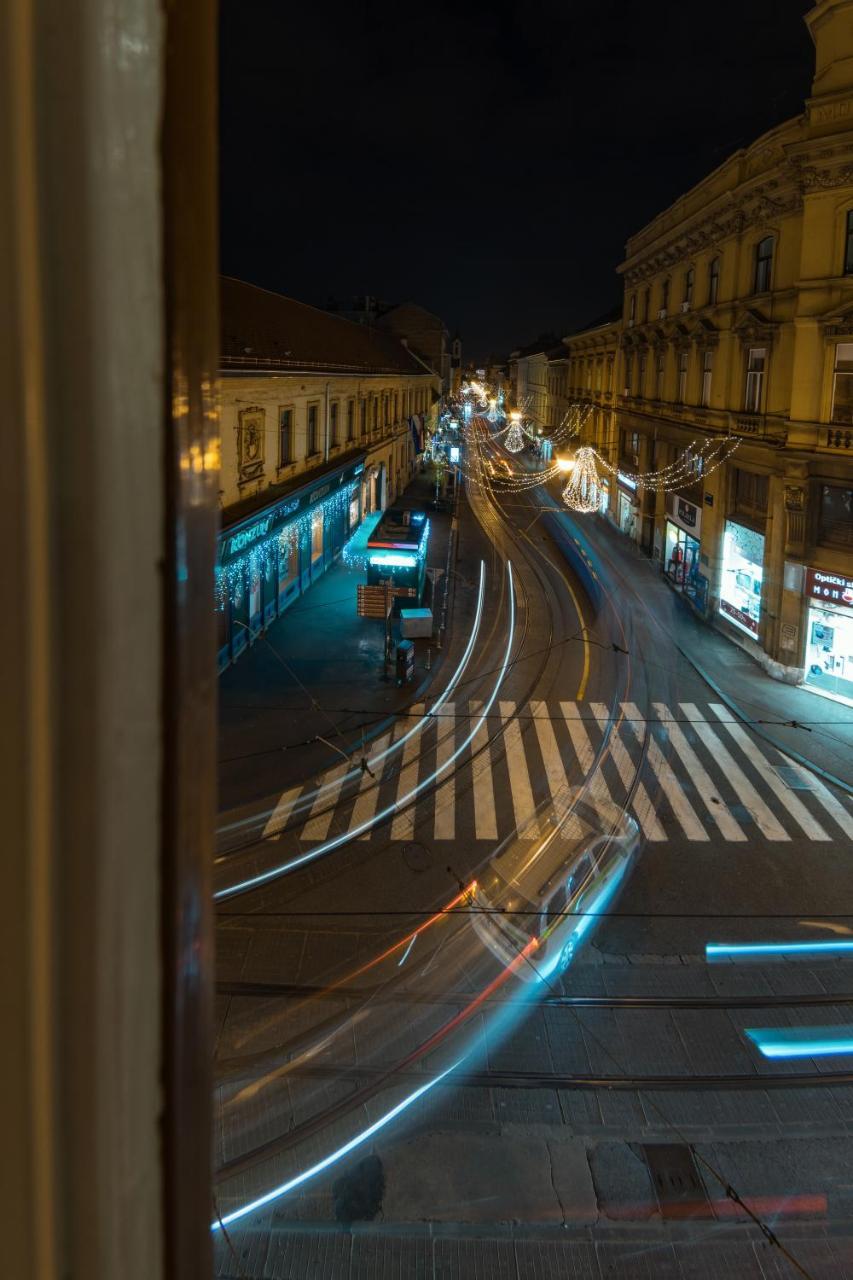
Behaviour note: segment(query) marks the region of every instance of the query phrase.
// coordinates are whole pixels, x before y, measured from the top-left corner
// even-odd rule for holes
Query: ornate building
[[[364,516],[384,508],[408,483],[426,431],[437,421],[441,377],[389,332],[359,324],[228,277],[221,281],[222,332],[220,378],[222,453],[220,488],[222,524],[217,557],[217,607],[220,668],[232,661],[337,558]]]
[[[589,438],[618,470],[606,496],[607,515],[657,561],[675,589],[683,592],[697,611],[754,654],[774,675],[853,698],[853,0],[822,0],[805,17],[816,48],[816,76],[802,115],[775,128],[732,157],[629,240],[623,265],[624,307],[621,320],[568,338],[570,396],[595,406],[585,426]],[[737,445],[727,462],[715,469],[705,468],[698,451],[712,439]],[[660,472],[676,463],[687,480],[678,490],[631,476]]]

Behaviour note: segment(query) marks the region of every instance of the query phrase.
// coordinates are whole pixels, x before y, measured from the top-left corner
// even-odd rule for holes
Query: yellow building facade
[[[822,0],[805,17],[816,48],[816,76],[802,116],[778,126],[736,154],[630,239],[620,271],[625,285],[622,321],[569,337],[569,399],[590,404],[584,435],[616,469],[603,500],[607,516],[658,562],[674,589],[682,591],[696,610],[755,656],[773,675],[853,698],[853,0]],[[727,462],[705,467],[699,452],[712,441],[726,442]],[[685,475],[676,491],[654,482],[653,475],[677,464]]]

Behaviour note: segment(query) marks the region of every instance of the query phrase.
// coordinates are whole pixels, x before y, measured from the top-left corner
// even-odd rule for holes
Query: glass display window
[[[763,534],[729,519],[726,523],[723,542],[723,558],[719,610],[728,620],[752,636],[757,638],[759,631],[765,538]]]
[[[827,604],[811,606],[808,611],[805,682],[815,688],[843,699],[853,704],[853,610]]]
[[[665,574],[673,584],[683,589],[694,579],[699,569],[700,542],[671,521],[667,521],[665,532]]]
[[[324,517],[322,507],[318,507],[311,516],[311,561],[312,565],[322,558],[323,554],[324,524]]]

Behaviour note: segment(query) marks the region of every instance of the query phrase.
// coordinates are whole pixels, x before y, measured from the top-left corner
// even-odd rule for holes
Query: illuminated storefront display
[[[721,613],[731,622],[754,638],[758,637],[761,606],[761,596],[765,539],[763,534],[733,520],[728,519],[725,526],[719,608]]]
[[[633,478],[619,472],[617,475],[618,485],[617,520],[621,532],[631,537],[635,537],[639,511],[636,494],[637,484]]]
[[[359,480],[364,467],[363,461],[344,467],[293,492],[219,533],[215,589],[220,670],[234,658],[337,557],[350,533],[361,520]]]
[[[667,495],[667,517],[665,525],[663,572],[670,583],[685,594],[699,610],[704,612],[707,604],[708,580],[700,571],[701,559],[700,552],[701,508],[674,493]]]
[[[806,595],[809,600],[805,659],[806,669],[805,682],[816,688],[853,702],[853,577],[808,568],[806,575]]]

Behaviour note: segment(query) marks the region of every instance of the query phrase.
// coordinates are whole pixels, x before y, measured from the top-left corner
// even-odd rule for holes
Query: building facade
[[[364,517],[385,508],[407,484],[426,435],[438,420],[441,379],[396,338],[236,280],[222,280],[222,350],[220,376],[220,414],[223,445],[220,487],[222,523],[217,555],[216,598],[220,670],[228,665],[336,560]]]
[[[621,321],[568,338],[570,397],[590,404],[585,434],[618,473],[607,477],[606,514],[660,564],[662,571],[698,612],[751,652],[773,675],[853,698],[853,0],[823,0],[805,17],[816,47],[817,76],[803,115],[772,130],[731,158],[630,239],[623,265],[624,307]],[[705,467],[699,452],[714,440],[734,449],[723,466]],[[678,488],[653,478],[667,468],[679,469]],[[652,474],[646,485],[632,477]]]

